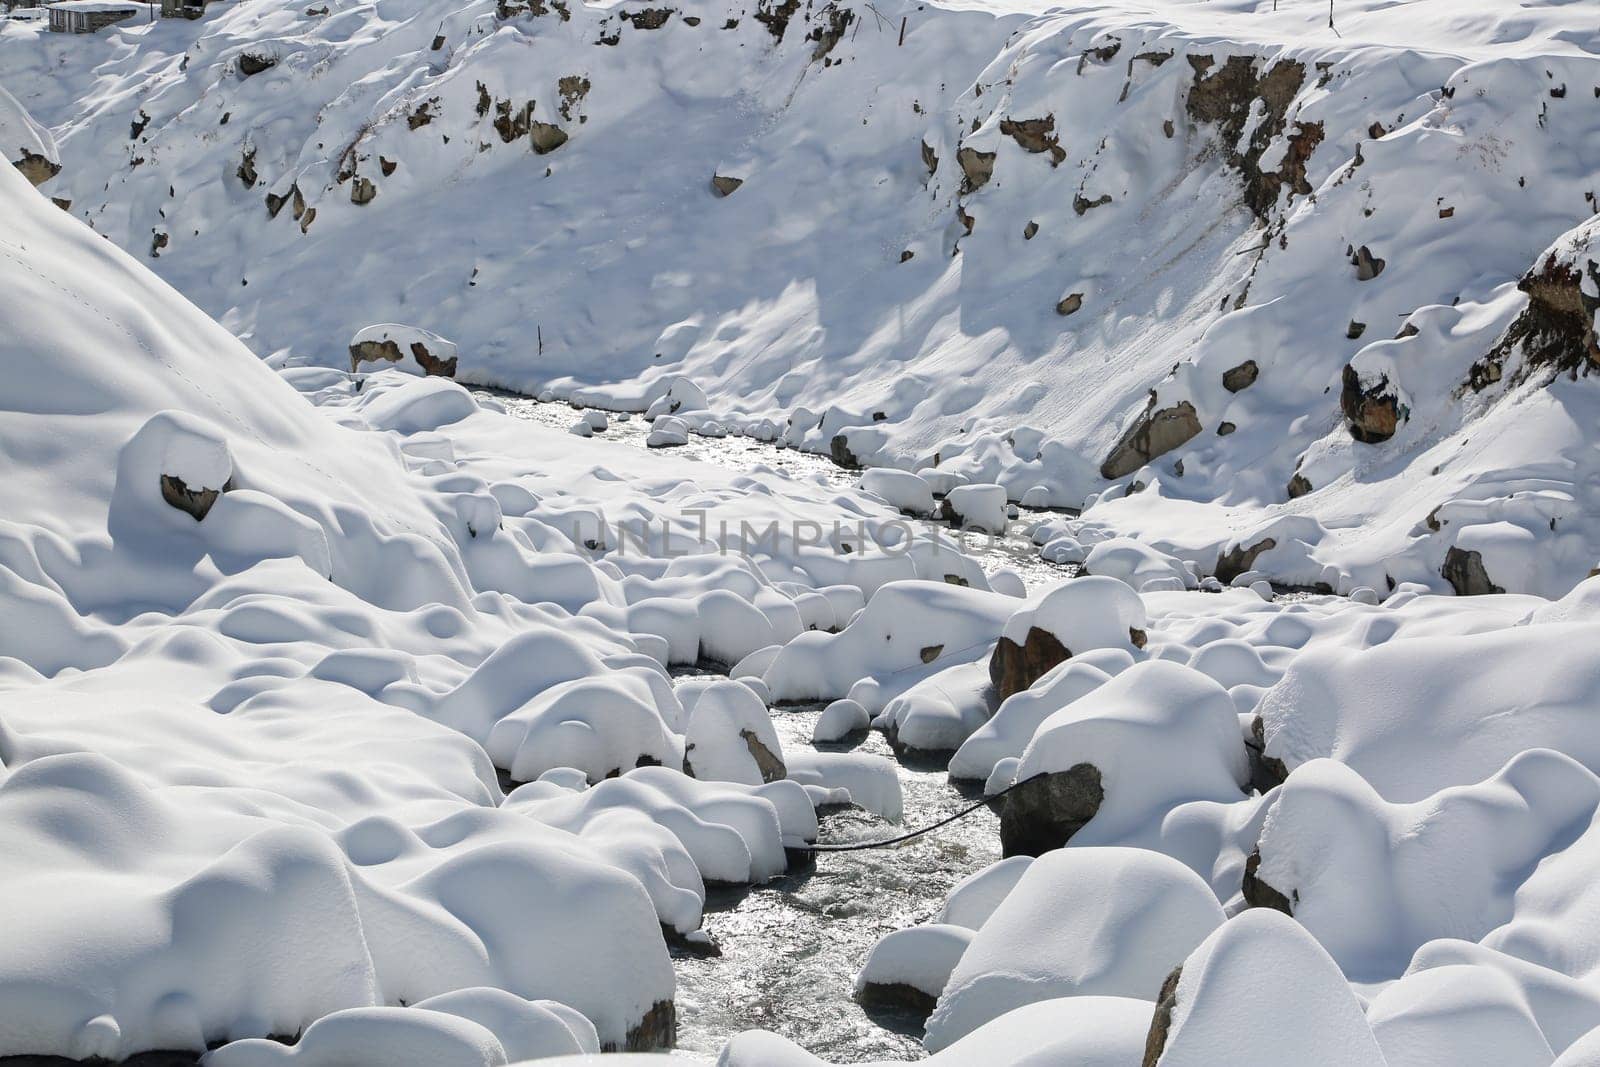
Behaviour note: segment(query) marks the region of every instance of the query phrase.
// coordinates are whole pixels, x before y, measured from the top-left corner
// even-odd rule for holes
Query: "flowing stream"
[[[853,998],[855,976],[876,939],[894,930],[933,919],[956,882],[1000,858],[998,820],[993,811],[982,809],[941,830],[888,849],[822,854],[767,885],[710,891],[703,926],[721,948],[721,956],[705,957],[675,951],[680,1049],[714,1058],[730,1035],[751,1027],[777,1031],[828,1061],[921,1058],[921,1020],[910,1015],[864,1010]],[[971,804],[977,795],[951,785],[943,767],[895,761],[904,796],[904,823],[895,825],[855,808],[823,814],[821,839],[830,842],[879,839],[931,823]],[[674,453],[739,471],[760,463],[800,478],[822,477],[839,486],[853,486],[860,474],[838,468],[827,458],[738,437],[693,437]],[[1011,566],[1030,587],[1062,580],[1073,571],[1041,562],[1030,539],[1031,523],[1017,522],[1004,538],[972,538],[968,551],[989,571]],[[837,744],[812,745],[811,734],[822,705],[772,709],[773,721],[786,750],[865,751],[895,758],[883,735],[873,732]],[[565,431],[580,413],[564,403],[542,403],[512,394],[490,394],[514,416]],[[599,437],[643,447],[649,425],[638,418],[612,423]]]

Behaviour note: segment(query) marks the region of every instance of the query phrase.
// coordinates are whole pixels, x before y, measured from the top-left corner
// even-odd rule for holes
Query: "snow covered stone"
[[[1093,545],[1082,563],[1085,574],[1115,578],[1126,583],[1133,588],[1143,590],[1150,582],[1169,582],[1177,584],[1162,588],[1194,588],[1196,578],[1182,562],[1150,546],[1129,538],[1113,538]]]
[[[593,437],[594,433],[594,429],[587,421],[579,420],[570,425],[568,431],[571,435],[587,438]]]
[[[706,410],[707,398],[703,389],[687,378],[676,377],[667,380],[661,390],[652,397],[644,414],[645,419],[659,424],[659,417]]]
[[[868,1007],[908,1011],[924,1017],[932,1012],[951,974],[974,937],[974,931],[966,927],[933,923],[898,930],[884,936],[873,945],[855,983],[855,998]]]
[[[126,515],[130,522],[140,510],[157,519],[161,516],[160,510],[150,505],[157,499],[198,521],[203,521],[221,494],[234,487],[233,459],[226,439],[215,425],[197,417],[179,411],[166,411],[152,416],[123,448],[118,460],[117,490],[112,502],[113,524]]]
[[[986,780],[1002,760],[1020,758],[1037,731],[1051,715],[1101,686],[1116,673],[1133,664],[1132,656],[1119,649],[1102,649],[1083,653],[1049,670],[1029,687],[1007,697],[996,712],[964,741],[951,760],[948,771],[953,779]]]
[[[952,889],[935,921],[978,931],[1009,894],[1034,861],[1032,856],[1016,856],[1000,860],[964,878]]]
[[[1073,579],[1049,590],[1042,597],[1019,608],[1007,622],[989,663],[990,677],[1001,700],[1026,689],[1054,667],[1075,655],[1099,649],[1138,650],[1145,642],[1146,615],[1143,600],[1124,583],[1109,577],[1096,576]]]
[[[1019,786],[1006,795],[1001,821],[1002,848],[1006,854],[1039,854],[1066,844],[1113,844],[1128,841],[1179,804],[1197,799],[1225,803],[1240,800],[1250,775],[1236,709],[1226,690],[1199,672],[1166,660],[1154,660],[1134,665],[1046,719],[1025,750],[1017,771]]]
[[[941,513],[943,518],[959,529],[972,530],[992,534],[1003,534],[1007,527],[1006,504],[1006,491],[1002,486],[991,484],[967,484],[950,488],[944,498]]]
[[[1158,988],[1165,976],[1226,919],[1222,907],[1203,880],[1178,861],[1141,849],[1075,848],[1055,851],[1034,861],[977,932],[953,971],[928,1024],[924,1045],[934,1052],[1021,1005],[1057,997],[1090,995],[1141,997]]]
[[[688,445],[688,429],[683,420],[670,416],[660,416],[655,419],[646,440],[647,448],[666,448]]]
[[[903,513],[918,516],[932,515],[936,509],[932,491],[926,481],[917,475],[904,471],[881,467],[868,470],[861,476],[860,487],[865,491],[878,496]]]
[[[683,766],[684,773],[696,778],[759,785],[787,777],[781,745],[765,705],[749,688],[735,681],[719,680],[705,687],[686,713]]]
[[[1315,1063],[1322,1067],[1384,1067],[1385,1060],[1359,1002],[1335,963],[1308,933],[1294,921],[1270,909],[1250,909],[1222,925],[1183,961],[1162,986],[1144,1057],[1146,1067],[1214,1067],[1221,1062],[1246,1067],[1278,1067],[1290,1063]]]
[[[458,362],[457,346],[439,335],[418,327],[392,323],[364,326],[349,341],[350,370],[357,373],[363,369],[363,364],[374,363],[380,367],[391,366],[413,374],[455,378]]]
[[[823,743],[839,742],[853,733],[866,731],[870,727],[871,719],[867,711],[856,701],[844,698],[832,702],[824,709],[813,728],[813,741]]]

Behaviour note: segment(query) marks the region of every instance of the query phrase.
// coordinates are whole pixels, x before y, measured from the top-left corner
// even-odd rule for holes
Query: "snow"
[[[213,4],[199,20],[129,20],[86,40],[0,20],[0,422],[0,912],[0,1055],[119,1059],[167,1048],[220,1064],[491,1063],[657,1044],[679,989],[673,952],[781,892],[804,904],[836,869],[790,870],[832,817],[920,825],[941,768],[987,793],[1090,764],[1105,795],[1067,844],[1036,859],[951,848],[938,862],[972,868],[940,907],[906,908],[865,880],[840,907],[879,924],[850,946],[859,983],[907,985],[938,1001],[925,1037],[934,1066],[1138,1063],[1169,1014],[1160,1064],[1600,1064],[1599,737],[1595,302],[1600,299],[1594,3],[1393,0],[1027,5],[993,0],[627,10],[613,3]],[[823,1062],[774,1032],[725,1035],[728,1067]],[[1068,656],[1001,700],[997,651]],[[775,704],[826,702],[806,746]],[[525,401],[475,386],[510,386],[559,405],[530,420]],[[948,523],[997,536],[968,554],[953,546]],[[846,871],[917,873],[892,852]],[[857,747],[876,728],[908,766]]]
[[[981,1026],[1024,1004],[1066,996],[1145,997],[1159,987],[1166,974],[1224,921],[1224,913],[1208,886],[1184,865],[1153,852],[1131,849],[1074,848],[1054,851],[1034,861],[995,910],[977,930],[946,984],[928,1024],[925,1045],[932,1051],[944,1049]]]

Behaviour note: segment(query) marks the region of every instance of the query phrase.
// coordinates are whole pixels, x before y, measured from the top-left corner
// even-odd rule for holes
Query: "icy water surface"
[[[815,862],[754,890],[714,890],[707,902],[704,927],[723,949],[721,958],[675,958],[680,1049],[715,1056],[729,1036],[747,1028],[765,1028],[781,1033],[829,1061],[920,1058],[920,1019],[887,1013],[868,1013],[853,1000],[854,978],[875,940],[891,931],[932,919],[957,881],[999,859],[998,819],[987,807],[964,819],[895,848],[817,855]],[[938,820],[978,800],[951,787],[942,768],[897,765],[905,800],[905,825],[895,825],[854,809],[823,816],[821,839],[827,842],[883,839]],[[806,750],[821,706],[773,710],[773,719],[786,750]],[[893,757],[881,734],[871,733],[855,749]],[[828,752],[852,749],[847,744],[815,746]]]
[[[709,438],[691,435],[687,445],[668,449],[668,453],[742,472],[758,465],[779,470],[797,479],[813,479],[819,475],[832,485],[854,488],[861,472],[842,469],[823,456],[740,437]],[[1045,563],[1030,538],[1034,525],[1058,513],[1025,510],[1001,538],[970,534],[963,539],[964,550],[989,573],[1006,566],[1016,570],[1030,591],[1059,582],[1075,573],[1076,568]],[[478,388],[477,392],[505,406],[513,416],[566,432],[582,413],[564,402],[542,403],[522,395]],[[609,428],[595,437],[644,448],[650,425],[637,415],[622,423],[612,414]],[[947,523],[907,520],[927,528],[948,543],[953,533]],[[580,448],[585,439],[574,437],[575,446]]]
[[[711,890],[703,925],[722,950],[717,958],[675,952],[680,1049],[714,1057],[732,1034],[754,1027],[777,1031],[825,1059],[837,1062],[921,1058],[921,1020],[907,1015],[865,1010],[853,999],[855,977],[875,940],[891,931],[933,919],[956,882],[1000,858],[998,818],[983,806],[963,820],[891,849],[821,854],[771,883],[754,888]],[[971,805],[979,796],[952,787],[943,767],[896,764],[904,796],[904,823],[897,826],[854,808],[822,815],[821,840],[834,843],[885,838],[931,823]],[[860,474],[838,468],[827,458],[733,436],[715,439],[694,436],[672,453],[739,471],[761,464],[807,480],[819,476],[840,487],[854,487]],[[971,537],[966,546],[988,571],[1013,567],[1031,589],[1069,578],[1073,570],[1043,563],[1030,539],[1032,523],[1025,515],[1004,538]],[[822,706],[772,709],[772,718],[786,750],[865,751],[895,758],[883,735],[873,732],[840,744],[812,746],[811,733]],[[562,402],[544,404],[512,394],[490,394],[517,417],[565,431],[580,413]],[[636,416],[596,436],[643,448],[649,426]]]

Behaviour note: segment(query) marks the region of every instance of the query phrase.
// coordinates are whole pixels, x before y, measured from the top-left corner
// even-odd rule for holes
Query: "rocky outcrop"
[[[1480,553],[1472,550],[1464,550],[1453,546],[1448,549],[1440,574],[1449,583],[1457,596],[1472,596],[1505,593],[1503,588],[1493,583],[1488,575]]]
[[[1017,120],[1009,118],[1002,119],[999,128],[1002,135],[1011,137],[1024,151],[1037,154],[1049,153],[1053,166],[1058,165],[1066,159],[1066,151],[1060,147],[1055,129],[1054,114],[1048,114],[1042,118]]]
[[[1001,814],[1001,842],[1003,856],[1024,855],[1037,856],[1066,844],[1098,811],[1104,797],[1101,773],[1093,764],[1081,763],[1064,772],[1046,773],[1024,782],[1006,794]]]
[[[61,166],[43,155],[24,149],[20,159],[13,161],[13,166],[33,185],[37,187],[60,173]]]
[[[239,55],[237,62],[237,68],[240,75],[246,78],[254,76],[267,70],[277,65],[277,58],[267,54],[259,54],[246,52]]]
[[[970,194],[985,185],[992,177],[996,157],[996,153],[979,151],[970,147],[963,146],[957,152],[957,162],[963,172],[962,194]]]
[[[1528,303],[1490,353],[1471,368],[1467,384],[1477,392],[1501,380],[1505,365],[1520,352],[1525,368],[1548,368],[1567,373],[1589,372],[1600,369],[1600,344],[1594,328],[1594,315],[1600,301],[1583,291],[1584,272],[1574,264],[1562,261],[1552,252],[1539,267],[1526,273],[1517,287],[1528,296]],[[1590,274],[1596,273],[1591,263]]]
[[[1342,373],[1341,409],[1348,421],[1350,433],[1358,441],[1370,444],[1382,443],[1392,437],[1406,413],[1398,398],[1390,389],[1388,375],[1382,375],[1376,383],[1370,386],[1364,386],[1360,375],[1353,366],[1347,364]]]
[[[863,465],[851,450],[848,439],[845,434],[837,434],[830,440],[830,457],[835,464],[843,469],[852,470],[862,469]]]
[[[746,745],[755,762],[764,782],[769,783],[787,778],[787,772],[785,762],[765,746],[753,731],[744,728],[739,735]]]
[[[1194,77],[1185,106],[1192,121],[1219,126],[1218,139],[1225,157],[1244,177],[1244,201],[1258,219],[1267,220],[1286,186],[1302,196],[1312,191],[1305,177],[1305,163],[1324,136],[1321,124],[1298,124],[1278,169],[1266,173],[1259,164],[1266,150],[1285,130],[1289,108],[1305,79],[1305,65],[1295,60],[1283,60],[1263,69],[1264,61],[1248,55],[1231,55],[1219,66],[1214,56],[1189,55]]]
[[[1151,460],[1187,442],[1201,432],[1201,426],[1192,403],[1184,400],[1170,407],[1157,410],[1154,406],[1155,398],[1152,393],[1151,403],[1124,435],[1101,465],[1100,474],[1107,479],[1121,478],[1138,470]]]
[[[1014,694],[1025,690],[1051,669],[1070,658],[1071,653],[1053,633],[1038,627],[1031,627],[1020,645],[1006,637],[1002,636],[990,658],[989,675],[998,700],[1002,701]]]
[[[363,363],[399,362],[405,357],[398,343],[391,339],[358,341],[349,346],[352,373],[358,371]],[[417,340],[409,344],[410,353],[425,375],[454,378],[459,356],[444,357],[434,354],[423,341]]]
[[[1083,293],[1071,293],[1058,302],[1056,306],[1057,315],[1068,316],[1074,314],[1082,308],[1084,297]]]
[[[855,18],[855,14],[851,9],[840,6],[836,3],[829,3],[818,12],[819,22],[807,35],[807,40],[815,42],[811,58],[813,62],[823,61],[845,35]]]
[[[743,179],[714,173],[710,183],[713,194],[720,198],[729,196],[743,185]]]
[[[351,187],[350,198],[352,203],[358,205],[365,205],[377,198],[377,187],[368,177],[362,176],[356,178]]]
[[[883,983],[865,982],[856,995],[856,1000],[869,1012],[886,1012],[909,1015],[921,1019],[931,1015],[939,999],[907,983]]]

